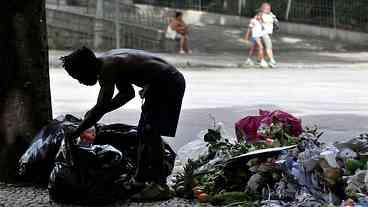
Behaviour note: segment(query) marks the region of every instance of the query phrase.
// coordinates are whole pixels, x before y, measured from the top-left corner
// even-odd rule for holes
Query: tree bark
[[[48,52],[45,13],[45,0],[11,0],[0,7],[0,67],[1,71],[0,78],[0,180],[11,181],[15,179],[17,161],[28,146],[36,132],[52,118],[49,76],[48,61]]]

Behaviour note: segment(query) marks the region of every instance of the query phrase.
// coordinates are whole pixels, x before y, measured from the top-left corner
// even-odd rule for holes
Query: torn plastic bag
[[[356,153],[361,154],[367,154],[368,152],[368,134],[362,134],[359,136],[354,138],[347,141],[336,143],[335,144],[336,147],[341,150],[346,149],[350,149]]]
[[[50,177],[49,186],[48,186],[50,198],[54,201],[60,203],[91,204],[104,204],[114,202],[115,200],[124,198],[125,192],[123,186],[119,185],[117,181],[123,174],[127,177],[131,176],[134,171],[127,161],[125,156],[117,149],[109,145],[95,145],[88,148],[77,146],[73,146],[69,149],[63,143],[57,156],[55,166],[52,171]],[[69,152],[70,149],[72,155],[70,159],[67,155]]]
[[[48,181],[49,175],[54,165],[55,156],[59,150],[61,143],[64,138],[66,133],[71,130],[76,128],[78,124],[81,120],[75,117],[70,115],[61,116],[53,120],[49,124],[42,128],[40,132],[34,138],[33,142],[20,159],[18,163],[18,174],[20,178],[26,181],[30,181],[40,183],[47,183]]]
[[[246,139],[246,141],[252,143],[257,141],[260,139],[264,138],[258,131],[261,126],[270,126],[273,121],[277,121],[282,123],[285,128],[291,136],[298,137],[302,132],[302,125],[301,120],[297,118],[286,112],[280,111],[282,110],[277,110],[272,112],[260,110],[258,116],[248,116],[238,121],[235,125],[236,134],[239,141],[240,140]]]
[[[200,156],[203,156],[207,154],[208,152],[207,144],[205,143],[203,139],[197,139],[188,143],[179,149],[178,153],[179,157],[178,157],[181,161],[185,162],[189,159],[193,160],[197,160]]]
[[[184,162],[188,161],[188,159],[195,160],[196,160],[200,157],[208,155],[209,151],[208,144],[209,142],[218,141],[223,141],[227,140],[231,143],[235,143],[237,139],[231,137],[227,132],[225,129],[224,124],[221,122],[216,122],[214,128],[212,129],[201,130],[196,139],[188,143],[179,149],[178,154],[178,159]]]

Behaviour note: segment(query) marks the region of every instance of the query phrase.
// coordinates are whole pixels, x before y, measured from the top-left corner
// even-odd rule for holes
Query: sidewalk
[[[253,68],[242,64],[247,57],[250,44],[241,39],[244,35],[246,28],[239,28],[211,25],[202,26],[196,25],[191,25],[190,32],[190,44],[194,53],[190,55],[183,55],[162,53],[158,54],[176,66],[182,68],[203,68],[207,69],[216,68]],[[298,68],[336,68],[362,64],[368,66],[368,48],[363,46],[347,44],[342,42],[333,41],[326,39],[318,39],[305,36],[293,36],[280,33],[276,33],[272,36],[275,56],[278,63],[279,68],[297,69]],[[56,68],[60,67],[60,62],[58,58],[68,53],[68,51],[49,51],[51,67]]]
[[[46,188],[27,186],[14,185],[10,184],[5,184],[0,182],[0,207],[44,207],[48,206],[63,207],[77,207],[81,205],[73,205],[57,204],[49,201],[48,192]],[[144,203],[128,202],[119,202],[114,204],[106,205],[106,207],[175,207],[180,207],[197,206],[196,202],[177,198],[175,198],[170,200],[161,202]],[[210,207],[209,205],[205,205],[201,204],[202,207]]]

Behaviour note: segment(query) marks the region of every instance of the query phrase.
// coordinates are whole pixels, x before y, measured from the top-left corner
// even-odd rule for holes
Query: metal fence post
[[[116,48],[120,48],[120,4],[119,0],[115,0],[115,19],[114,17],[115,23],[115,34]]]
[[[288,0],[287,8],[286,9],[285,20],[287,21],[289,18],[290,9],[291,9],[292,0]]]
[[[333,0],[333,26],[335,30],[337,27],[336,11],[336,0]]]
[[[94,48],[96,49],[100,49],[103,41],[103,23],[102,18],[103,20],[103,0],[97,0],[96,5],[95,23],[94,26]]]
[[[333,0],[333,20],[334,34],[333,38],[335,39],[337,35],[337,26],[336,11],[336,0]]]
[[[238,0],[238,15],[241,16],[242,12],[242,8],[243,0]]]

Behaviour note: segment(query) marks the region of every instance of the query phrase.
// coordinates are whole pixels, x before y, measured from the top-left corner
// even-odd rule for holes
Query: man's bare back
[[[98,57],[103,63],[100,79],[117,83],[121,82],[133,84],[139,87],[143,87],[154,82],[158,80],[157,77],[164,75],[167,73],[174,73],[178,72],[173,66],[164,60],[160,58],[156,55],[151,53],[139,50],[127,49],[116,49],[103,54]]]

